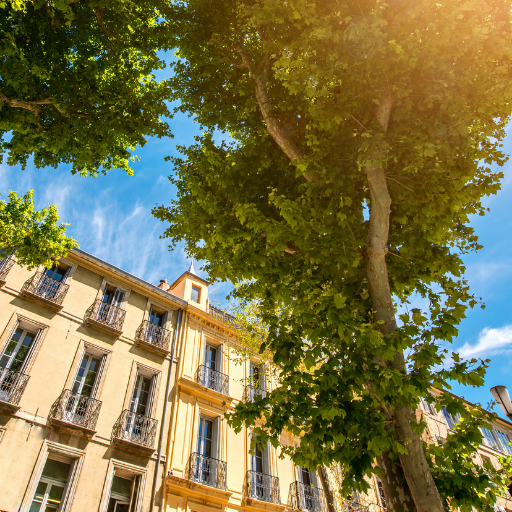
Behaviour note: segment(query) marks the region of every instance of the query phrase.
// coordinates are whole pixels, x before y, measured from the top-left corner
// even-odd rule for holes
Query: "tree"
[[[58,213],[56,205],[51,205],[38,211],[34,209],[33,196],[33,190],[23,196],[19,196],[13,191],[9,191],[9,201],[0,200],[0,249],[4,256],[15,252],[18,263],[30,269],[40,265],[44,265],[49,268],[53,263],[52,258],[66,257],[67,252],[78,246],[75,240],[65,236],[67,224],[58,224]]]
[[[120,168],[130,173],[130,160],[137,158],[131,154],[137,145],[144,146],[148,136],[170,136],[168,125],[159,118],[169,114],[165,101],[169,92],[166,80],[158,82],[153,73],[166,65],[156,52],[167,47],[160,10],[166,5],[161,0],[57,0],[49,2],[41,0],[7,0],[0,3],[0,47],[3,58],[0,62],[0,143],[0,156],[7,154],[7,164],[26,166],[28,158],[32,156],[37,167],[71,164],[73,173],[92,174],[114,168]]]
[[[250,280],[235,293],[240,298],[258,298],[268,334],[262,350],[269,349],[282,369],[281,386],[261,400],[237,406],[237,420],[253,426],[262,414],[271,441],[285,428],[300,437],[300,448],[289,451],[296,462],[312,466],[337,460],[344,465],[344,490],[362,485],[378,459],[389,506],[397,510],[440,511],[455,502],[463,508],[489,509],[493,496],[468,492],[466,501],[452,484],[439,487],[434,463],[442,460],[424,446],[420,437],[425,425],[415,417],[417,402],[432,387],[450,389],[450,381],[481,386],[486,365],[453,357],[453,366],[445,369],[446,344],[452,341],[468,307],[478,305],[463,277],[462,253],[481,247],[469,223],[470,215],[485,213],[481,197],[498,192],[502,175],[492,165],[506,162],[500,145],[511,110],[510,1],[409,2],[404,0],[248,1],[192,0],[174,3],[170,33],[178,50],[172,85],[181,110],[194,115],[206,131],[193,147],[182,148],[183,157],[173,159],[178,197],[170,207],[160,206],[153,213],[170,224],[166,234],[172,245],[183,240],[190,255],[207,262],[205,268],[213,279]],[[446,393],[438,405],[463,413],[474,426],[481,420]],[[228,132],[233,141],[215,144],[214,130]],[[423,309],[408,307],[417,296],[427,304]]]

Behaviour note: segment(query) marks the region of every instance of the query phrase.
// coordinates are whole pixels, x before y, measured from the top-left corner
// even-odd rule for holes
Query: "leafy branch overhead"
[[[499,191],[504,161],[501,144],[512,108],[511,1],[452,0],[445,2],[394,0],[251,1],[191,0],[172,2],[167,32],[176,51],[171,88],[178,110],[195,116],[206,132],[193,145],[181,148],[182,157],[172,159],[178,199],[154,209],[154,214],[169,224],[166,234],[172,245],[184,241],[186,250],[204,265],[211,278],[241,283],[234,294],[243,300],[256,300],[266,332],[265,347],[282,370],[280,386],[261,401],[238,405],[234,425],[254,426],[263,415],[266,435],[275,443],[284,430],[301,435],[300,447],[287,447],[296,462],[311,467],[338,461],[344,466],[343,488],[362,487],[378,462],[390,511],[440,512],[455,498],[459,506],[491,511],[495,495],[485,491],[460,493],[460,485],[469,485],[476,443],[460,445],[468,464],[460,469],[469,478],[440,485],[437,470],[444,471],[448,460],[426,448],[420,440],[425,424],[414,415],[419,399],[432,388],[449,389],[451,382],[482,386],[486,364],[457,360],[446,370],[446,347],[455,337],[468,308],[478,305],[464,278],[463,254],[481,247],[469,222],[471,215],[486,213],[481,198]],[[407,309],[416,296],[429,303],[425,311]],[[215,143],[215,130],[230,134],[228,142]],[[478,418],[472,413],[467,422],[477,424]]]
[[[60,0],[49,2],[38,0],[7,0],[0,3],[0,49],[3,57],[0,63],[0,156],[5,156],[8,164],[25,166],[30,156],[37,167],[71,164],[72,172],[95,175],[113,168],[119,168],[131,173],[130,162],[137,158],[133,153],[137,146],[143,146],[149,137],[171,136],[164,118],[170,114],[165,102],[169,93],[168,81],[156,79],[155,74],[166,66],[156,51],[169,49],[162,16],[167,4],[159,0],[134,1],[130,0]]]
[[[13,191],[9,191],[9,201],[0,200],[0,249],[4,256],[14,253],[18,263],[30,269],[40,265],[44,265],[49,268],[53,263],[53,258],[65,257],[68,251],[79,246],[75,240],[65,236],[67,224],[58,224],[59,218],[57,208],[54,204],[40,210],[34,210],[33,191],[29,192],[23,196],[19,196]]]

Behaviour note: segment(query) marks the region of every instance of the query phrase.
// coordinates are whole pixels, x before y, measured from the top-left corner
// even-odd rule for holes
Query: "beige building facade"
[[[336,471],[326,470],[326,489],[316,473],[296,466],[272,447],[257,448],[248,428],[237,434],[227,426],[224,414],[242,400],[249,400],[273,387],[258,360],[240,362],[234,355],[235,335],[232,317],[209,303],[208,282],[198,276],[192,266],[170,285],[164,279],[157,287],[80,250],[75,250],[48,270],[20,268],[11,257],[0,262],[0,512],[282,512],[287,511],[327,512],[326,500],[336,488]],[[511,452],[512,424],[500,419],[485,434],[480,456],[496,464],[498,455]],[[386,507],[378,479],[374,478],[368,496],[354,496],[352,501],[334,499],[338,510],[373,512]],[[424,402],[421,411],[429,426],[427,435],[435,442],[442,442],[454,420],[442,410],[439,414]],[[512,511],[512,501],[503,498],[499,507]],[[297,442],[283,434],[281,444]]]

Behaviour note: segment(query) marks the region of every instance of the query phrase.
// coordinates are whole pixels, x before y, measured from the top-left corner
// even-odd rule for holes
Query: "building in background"
[[[157,287],[82,251],[75,250],[50,269],[42,268],[30,271],[17,265],[11,257],[0,262],[0,511],[47,512],[236,512],[328,512],[326,496],[333,498],[338,512],[377,512],[386,506],[378,478],[371,479],[372,489],[365,497],[355,494],[349,501],[336,498],[336,471],[328,470],[325,490],[317,473],[295,466],[288,457],[281,459],[276,448],[256,446],[248,428],[237,434],[225,424],[224,413],[242,400],[251,400],[258,394],[265,394],[272,386],[258,360],[241,362],[232,355],[235,345],[234,318],[208,303],[208,282],[196,275],[193,265],[170,285],[164,279]],[[501,419],[485,433],[486,445],[481,447],[481,455],[496,464],[498,454],[512,450],[506,443],[512,436],[512,424]],[[431,439],[440,443],[455,420],[444,412],[438,413],[425,403],[423,409]],[[298,442],[284,433],[280,441],[283,445]],[[500,507],[512,511],[512,500],[501,500]]]

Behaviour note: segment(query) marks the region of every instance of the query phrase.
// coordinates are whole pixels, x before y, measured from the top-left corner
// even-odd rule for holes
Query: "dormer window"
[[[200,301],[200,288],[193,285],[192,284],[191,299],[192,301],[196,303],[199,303]]]

